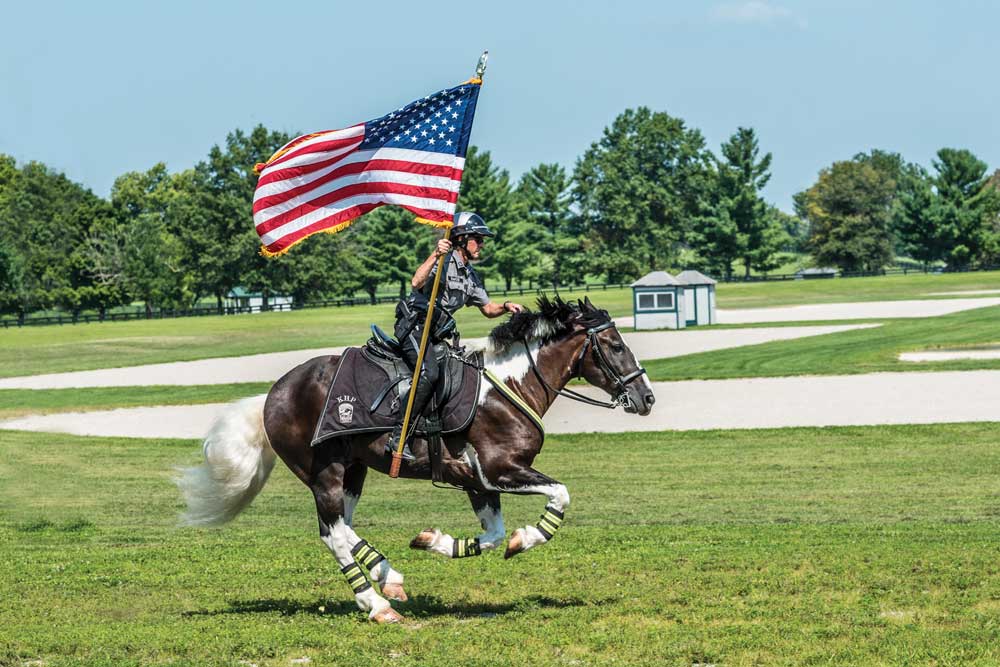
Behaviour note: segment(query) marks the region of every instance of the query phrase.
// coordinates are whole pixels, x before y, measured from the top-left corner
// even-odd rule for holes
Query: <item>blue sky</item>
[[[928,166],[936,150],[944,146],[968,148],[995,169],[1000,167],[1000,75],[995,45],[1000,3],[983,2],[735,0],[731,2],[576,1],[420,2],[116,2],[18,2],[3,9],[4,39],[0,41],[0,150],[22,161],[40,160],[106,196],[116,176],[164,161],[173,172],[192,166],[232,130],[262,123],[269,128],[305,132],[342,127],[381,115],[415,98],[468,78],[482,49],[492,53],[473,132],[473,143],[491,151],[496,162],[516,176],[539,162],[559,162],[569,168],[622,109],[642,105],[668,112],[702,131],[713,151],[740,125],[756,128],[763,149],[774,153],[773,176],[764,196],[789,211],[792,194],[812,184],[821,167],[874,147],[901,152],[905,158]]]

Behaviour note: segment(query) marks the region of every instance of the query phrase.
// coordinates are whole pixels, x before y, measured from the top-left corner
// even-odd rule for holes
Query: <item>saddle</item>
[[[324,409],[318,421],[311,443],[313,447],[333,438],[363,433],[391,432],[405,406],[402,400],[411,385],[412,373],[400,354],[398,343],[372,324],[372,336],[364,347],[345,350],[327,393]],[[447,345],[439,344],[432,349],[440,362],[441,376],[432,404],[438,406],[433,415],[411,416],[413,433],[418,436],[429,437],[463,431],[471,424],[477,410],[482,364],[481,352],[466,356]]]

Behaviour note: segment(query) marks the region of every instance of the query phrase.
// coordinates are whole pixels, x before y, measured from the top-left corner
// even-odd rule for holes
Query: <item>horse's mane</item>
[[[524,340],[547,342],[569,331],[575,323],[588,328],[608,322],[611,318],[607,311],[596,308],[588,299],[574,303],[565,301],[558,294],[551,300],[543,293],[536,300],[537,311],[526,310],[515,314],[507,321],[493,329],[489,335],[489,347],[495,352],[501,353],[507,351],[511,346]]]

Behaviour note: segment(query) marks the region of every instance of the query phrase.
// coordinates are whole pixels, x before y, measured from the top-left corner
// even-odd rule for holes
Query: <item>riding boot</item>
[[[427,379],[425,375],[421,374],[416,387],[416,393],[411,414],[411,418],[406,441],[401,454],[403,460],[410,462],[414,461],[415,457],[410,449],[409,443],[413,436],[417,419],[424,411],[434,390],[433,386]],[[397,450],[402,432],[402,424],[405,413],[405,408],[409,395],[401,395],[399,418],[386,445],[386,451],[390,456]]]

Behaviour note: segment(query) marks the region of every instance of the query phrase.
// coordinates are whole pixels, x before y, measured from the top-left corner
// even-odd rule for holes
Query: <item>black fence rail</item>
[[[158,309],[148,313],[144,310],[109,312],[102,314],[64,314],[0,319],[0,328],[16,328],[29,326],[59,325],[208,316],[249,314],[264,312],[281,312],[317,308],[343,307],[395,303],[399,298],[398,293],[377,295],[373,298],[367,296],[320,300],[294,304],[271,304],[267,306],[228,306],[221,308],[210,306],[174,310]],[[898,268],[867,272],[850,272],[834,271],[822,273],[775,274],[745,277],[735,276],[728,279],[720,278],[720,283],[771,282],[792,280],[850,278],[935,273],[960,273],[993,271],[1000,270],[1000,264],[986,267],[955,269],[931,268]],[[565,292],[595,292],[630,287],[631,283],[582,283],[575,285],[561,285],[558,289]],[[528,287],[521,286],[507,289],[493,289],[488,292],[494,296],[528,296],[556,291],[553,287]]]

